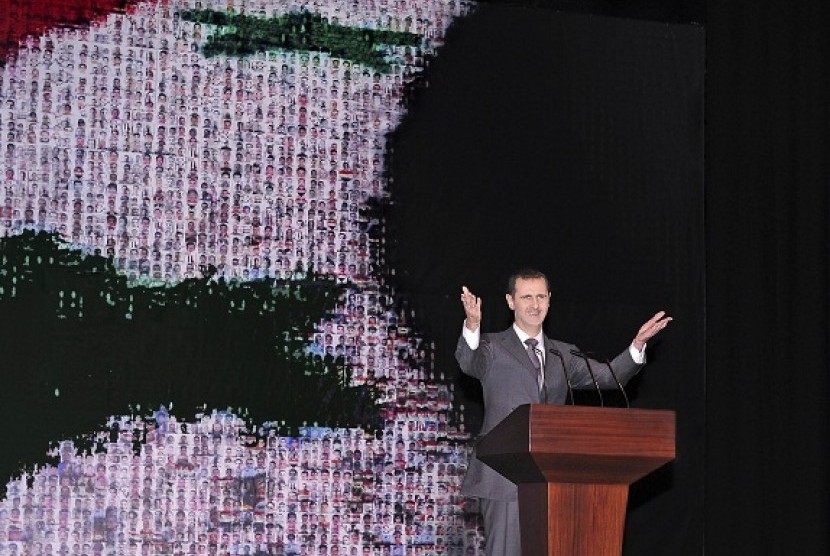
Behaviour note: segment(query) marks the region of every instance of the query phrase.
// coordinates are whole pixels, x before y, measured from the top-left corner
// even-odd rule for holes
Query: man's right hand
[[[465,311],[465,327],[472,332],[476,331],[479,327],[481,320],[481,298],[475,296],[466,286],[462,286],[461,300]]]

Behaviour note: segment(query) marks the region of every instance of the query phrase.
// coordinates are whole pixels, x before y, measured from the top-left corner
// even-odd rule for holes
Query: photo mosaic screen
[[[425,88],[429,68],[452,21],[468,14],[473,5],[453,0],[327,0],[296,2],[269,0],[51,0],[1,0],[0,5],[0,161],[0,316],[4,357],[4,416],[12,416],[1,434],[4,491],[0,503],[0,555],[243,554],[388,555],[482,554],[480,523],[459,492],[470,440],[448,371],[435,368],[432,345],[419,336],[413,313],[393,288],[386,259],[386,226],[379,207],[390,198],[387,135],[397,128],[413,95]]]

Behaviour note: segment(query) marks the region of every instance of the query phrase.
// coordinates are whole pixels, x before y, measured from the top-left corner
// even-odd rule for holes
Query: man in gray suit
[[[462,371],[477,378],[482,384],[485,412],[481,435],[486,434],[518,406],[531,403],[563,404],[566,398],[569,380],[573,388],[594,388],[595,384],[584,358],[573,355],[571,351],[577,349],[572,344],[550,339],[541,330],[549,308],[550,294],[547,277],[539,271],[529,269],[518,272],[509,278],[506,300],[514,315],[514,326],[500,333],[482,334],[479,329],[481,318],[481,300],[463,286],[461,297],[466,317],[456,351],[456,358]],[[487,556],[521,556],[517,486],[473,456],[470,461],[462,486],[462,494],[479,498],[484,522]],[[661,311],[643,325],[628,348],[610,363],[621,383],[625,383],[636,374],[645,362],[644,350],[647,342],[672,320]],[[594,372],[600,387],[617,388],[616,382],[609,372]],[[599,369],[605,365],[590,359],[591,367]]]

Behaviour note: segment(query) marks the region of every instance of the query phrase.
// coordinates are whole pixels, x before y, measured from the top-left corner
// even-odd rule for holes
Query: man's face
[[[548,311],[550,296],[547,285],[546,280],[539,278],[523,279],[519,277],[516,281],[514,292],[507,294],[506,299],[510,309],[514,311],[514,321],[520,329],[532,336],[538,335]]]

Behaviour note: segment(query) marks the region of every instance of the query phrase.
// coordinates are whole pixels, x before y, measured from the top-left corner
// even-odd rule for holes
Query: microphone
[[[582,358],[585,362],[588,370],[596,389],[600,402],[600,406],[604,408],[604,402],[601,389],[594,373],[592,369],[590,364],[589,359],[586,355],[576,350],[571,349],[570,352],[574,356]]]
[[[630,408],[629,398],[628,397],[621,382],[618,379],[610,363],[610,361],[606,360],[605,363],[614,380],[618,386],[622,394],[626,404],[626,408]]]
[[[575,405],[573,390],[569,375],[568,374],[565,362],[562,354],[558,349],[552,348],[548,351],[559,358],[562,365],[563,373],[565,378],[571,405]]]
[[[534,346],[533,348],[534,354],[539,361],[541,366],[540,369],[542,381],[540,392],[540,402],[547,405],[547,387],[545,379],[545,373],[544,354],[542,350],[538,347]]]

